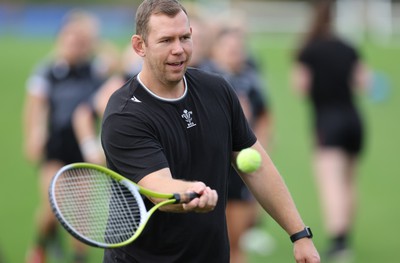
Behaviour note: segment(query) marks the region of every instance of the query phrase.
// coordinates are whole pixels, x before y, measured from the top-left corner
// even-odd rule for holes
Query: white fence
[[[277,33],[302,33],[307,27],[311,12],[311,7],[309,3],[305,1],[249,1],[221,0],[217,1],[211,0],[198,0],[197,3],[204,7],[208,13],[217,16],[221,16],[222,12],[226,13],[226,10],[237,10],[246,16],[246,22],[250,31],[254,32]],[[400,36],[400,2],[394,3],[389,0],[338,0],[336,7],[336,24],[338,31],[356,40],[361,40],[368,37],[377,42],[384,43],[392,41]]]

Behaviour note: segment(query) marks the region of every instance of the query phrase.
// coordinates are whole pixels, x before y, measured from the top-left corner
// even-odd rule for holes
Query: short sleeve
[[[27,79],[26,86],[27,92],[32,95],[37,96],[43,97],[47,97],[50,89],[50,83],[46,75],[46,73],[45,69],[43,65],[39,65],[35,70],[31,76]]]

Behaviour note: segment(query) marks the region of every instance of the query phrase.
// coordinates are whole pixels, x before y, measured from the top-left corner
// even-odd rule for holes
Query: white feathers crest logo
[[[197,125],[193,122],[193,121],[192,117],[191,117],[193,113],[192,111],[189,111],[185,109],[183,112],[184,113],[180,116],[187,122],[187,127],[188,129],[193,127]]]

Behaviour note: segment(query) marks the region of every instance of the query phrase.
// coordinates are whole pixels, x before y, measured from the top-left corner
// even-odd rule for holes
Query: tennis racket
[[[114,171],[98,165],[87,163],[74,163],[65,166],[59,170],[52,180],[49,189],[49,199],[53,212],[64,228],[73,236],[79,240],[91,246],[103,248],[114,248],[126,245],[134,241],[142,232],[151,215],[159,208],[166,205],[189,202],[200,195],[196,193],[174,194],[159,193],[143,188]],[[142,196],[165,199],[147,210]]]

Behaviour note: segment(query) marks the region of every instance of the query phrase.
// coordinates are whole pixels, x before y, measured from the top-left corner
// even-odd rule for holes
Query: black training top
[[[326,108],[354,108],[352,90],[352,78],[354,69],[356,64],[359,59],[359,55],[353,47],[346,43],[336,38],[329,39],[321,39],[313,41],[303,50],[298,59],[301,62],[308,66],[312,72],[311,99],[317,113]]]
[[[231,153],[253,145],[256,139],[246,120],[235,92],[222,77],[189,67],[185,75],[185,92],[182,97],[174,100],[163,99],[150,92],[140,81],[140,75],[134,77],[112,95],[105,112],[102,129],[102,142],[105,152],[108,166],[113,170],[137,182],[150,173],[169,166],[174,178],[201,181],[218,192],[219,200],[214,212],[202,214],[194,213],[180,214],[157,211],[151,218],[141,236],[135,242],[125,247],[105,252],[107,258],[107,253],[117,253],[122,258],[128,258],[132,261],[143,262],[214,262],[229,263],[229,245],[225,217],[225,207],[227,188],[227,178],[231,171]]]
[[[72,65],[63,60],[45,60],[39,64],[32,76],[28,79],[27,88],[29,93],[38,96],[45,98],[49,106],[48,133],[48,140],[46,144],[46,158],[59,160],[66,163],[79,161],[83,160],[76,140],[72,123],[72,117],[78,105],[85,102],[89,102],[105,80],[104,76],[95,60],[84,61],[80,64]]]
[[[43,96],[48,99],[50,108],[50,118],[49,122],[51,131],[58,131],[64,129],[69,129],[71,126],[71,119],[75,109],[79,104],[90,99],[104,81],[104,77],[96,67],[95,61],[86,61],[80,64],[72,66],[61,60],[48,62],[48,61],[41,63],[35,72],[28,81],[28,88],[29,92]]]

